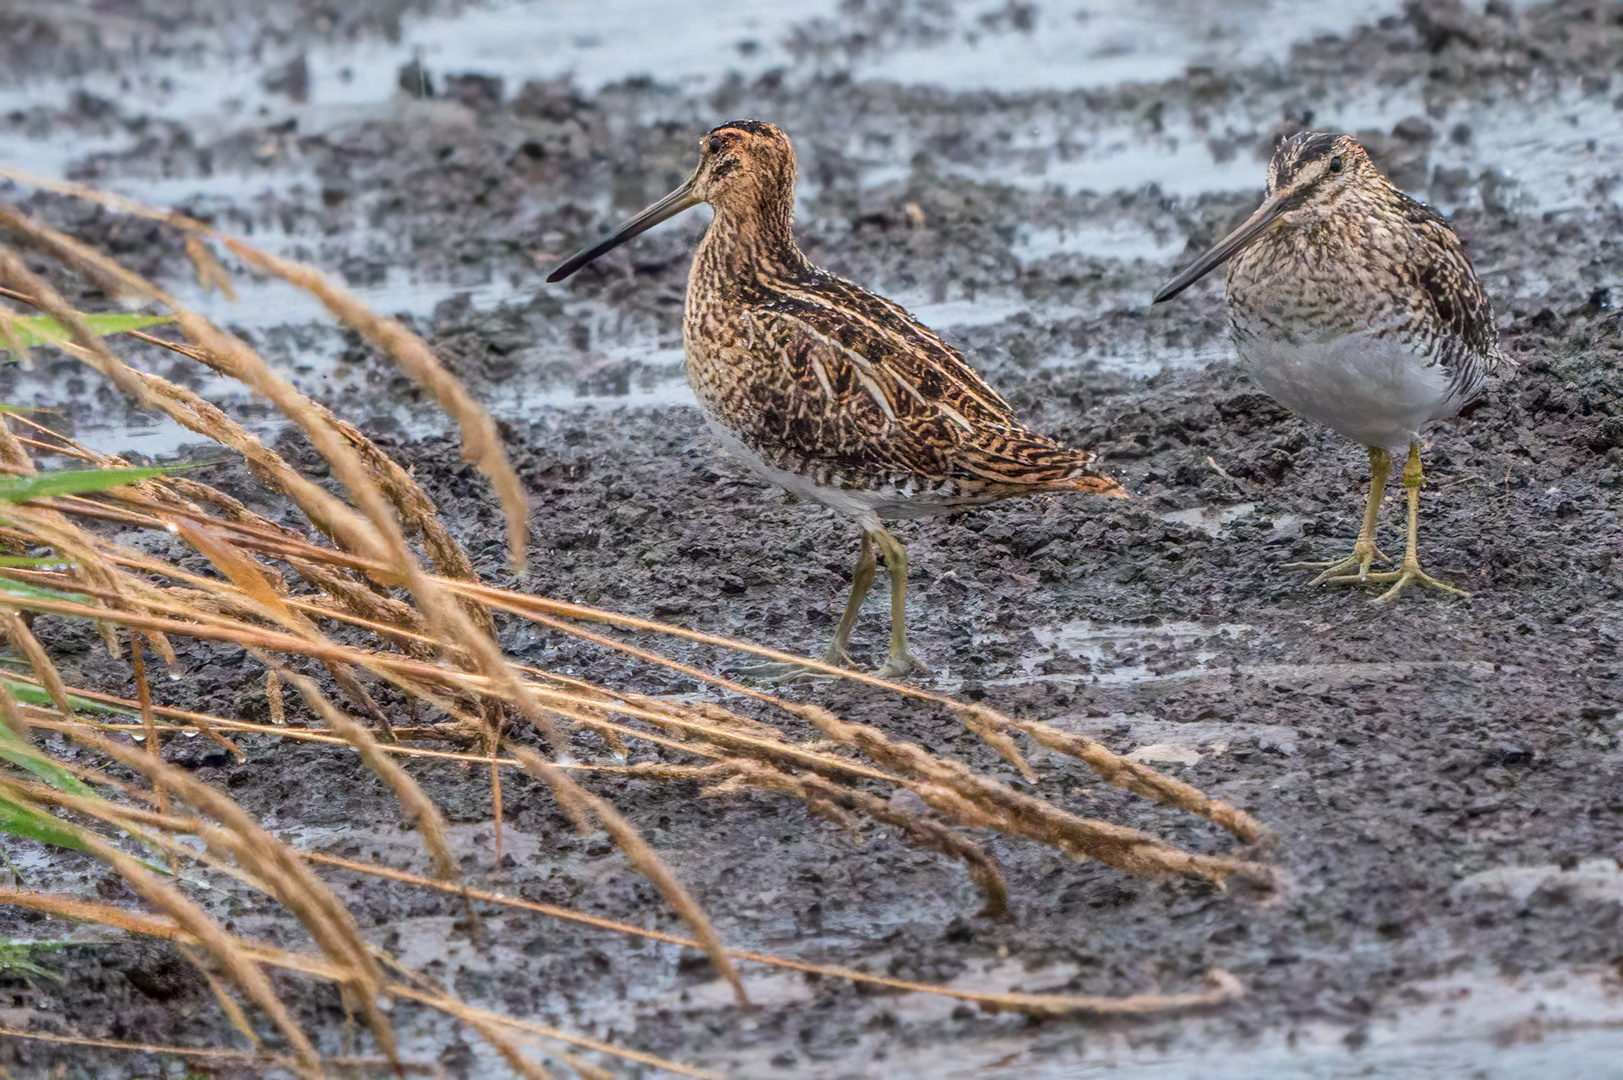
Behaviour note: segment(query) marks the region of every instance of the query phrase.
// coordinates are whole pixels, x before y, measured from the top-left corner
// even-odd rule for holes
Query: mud
[[[496,911],[476,946],[451,902],[375,881],[332,876],[370,934],[477,1003],[748,1077],[1435,1076],[1615,1075],[1623,1055],[1623,693],[1617,643],[1623,628],[1623,318],[1622,4],[1347,6],[1332,26],[1289,5],[1255,5],[1223,22],[1186,3],[1097,8],[1089,24],[1064,5],[846,4],[758,25],[724,4],[707,53],[684,24],[661,54],[633,4],[597,5],[651,61],[545,30],[538,8],[368,4],[322,22],[280,2],[223,8],[198,25],[193,4],[117,4],[115,33],[51,11],[12,19],[0,138],[7,161],[165,201],[324,266],[385,309],[407,315],[496,414],[534,505],[531,571],[511,579],[494,503],[414,390],[386,363],[289,294],[254,285],[236,307],[188,292],[413,467],[490,580],[806,652],[820,650],[841,605],[856,537],[826,513],[759,486],[716,450],[680,382],[680,299],[702,212],[646,235],[559,288],[539,281],[552,262],[682,179],[701,131],[735,115],[773,119],[792,133],[801,158],[800,235],[811,258],[903,301],[948,333],[1036,427],[1098,450],[1132,501],[1032,500],[900,527],[913,561],[910,622],[927,684],[1181,763],[1165,767],[1271,825],[1288,888],[1269,904],[1180,881],[1151,883],[990,836],[1014,894],[1010,918],[988,922],[963,872],[879,829],[858,841],[780,801],[599,781],[715,916],[728,943],[961,985],[1106,994],[1188,989],[1212,966],[1233,971],[1249,994],[1219,1013],[1128,1024],[1026,1019],[769,973],[750,982],[761,1010],[742,1015],[705,965],[675,952]],[[1216,282],[1152,310],[1147,301],[1173,269],[1253,207],[1272,137],[1307,125],[1355,130],[1398,181],[1451,213],[1492,293],[1510,369],[1475,416],[1431,432],[1421,540],[1430,571],[1473,592],[1469,602],[1418,594],[1379,608],[1361,590],[1315,591],[1280,563],[1339,555],[1357,526],[1363,452],[1279,410],[1232,371]],[[605,845],[576,837],[545,793],[519,779],[506,788],[507,854],[494,866],[487,787],[479,773],[421,769],[475,881],[664,928],[672,917]],[[206,986],[169,952],[77,931],[47,960],[67,982],[3,978],[6,1020],[117,1038],[231,1041]],[[288,838],[325,851],[422,863],[390,800],[348,754],[250,740],[244,766],[199,740],[168,749]],[[63,421],[101,448],[167,455],[184,440],[129,411],[84,369],[42,355],[37,371],[0,370],[0,399],[63,405]],[[188,269],[172,235],[69,202],[16,189],[3,193],[185,291]],[[1045,796],[1209,850],[1214,831],[1100,786],[1075,762],[1040,758]],[[1019,782],[947,717],[839,686],[798,692]],[[187,708],[264,710],[262,671],[232,649],[194,647],[167,700]],[[661,694],[700,690],[557,635],[505,627],[511,655]],[[502,1075],[502,1065],[446,1021],[396,1005],[405,1050],[460,1076]],[[157,1063],[4,1041],[0,1058],[16,1075],[141,1076]],[[36,627],[72,678],[128,689],[91,630],[41,618]],[[6,844],[31,887],[119,894],[92,865]],[[344,1030],[336,996],[290,983],[287,992],[336,1053]],[[156,361],[273,436],[275,418],[170,360]],[[299,940],[282,912],[229,910],[237,930]],[[854,636],[858,660],[878,663],[886,625],[876,602]],[[3,913],[12,938],[59,940],[61,927]],[[515,27],[512,50],[469,59],[502,17]],[[1400,544],[1397,488],[1383,513],[1383,542]],[[213,98],[185,93],[212,72],[236,80]],[[696,663],[727,671],[738,658],[677,649]]]

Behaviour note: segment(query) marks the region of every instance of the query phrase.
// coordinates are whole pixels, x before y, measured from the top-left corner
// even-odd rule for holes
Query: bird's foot
[[[833,680],[836,676],[824,671],[814,669],[802,663],[780,662],[770,662],[737,669],[737,675],[757,679],[772,685],[780,685]],[[852,668],[854,664],[849,654],[837,646],[831,646],[822,658],[823,663],[839,667]]]
[[[1380,551],[1372,541],[1361,540],[1356,543],[1352,554],[1340,559],[1327,561],[1292,563],[1282,565],[1281,570],[1317,570],[1321,571],[1309,585],[1315,586],[1325,584],[1359,583],[1370,579],[1370,568],[1377,561],[1384,565],[1392,566],[1393,560]]]
[[[770,662],[736,669],[738,675],[762,681],[770,685],[785,685],[829,681],[839,677],[834,674],[799,663]],[[910,653],[900,656],[891,656],[883,666],[873,674],[875,678],[890,680],[903,678],[922,667]],[[856,668],[848,653],[831,649],[821,659],[825,664],[845,668]]]
[[[736,669],[736,675],[758,681],[768,685],[786,685],[819,681],[831,679],[835,676],[800,663],[770,662]]]
[[[905,677],[920,666],[915,658],[910,654],[905,654],[898,655],[892,655],[882,667],[874,674],[876,678],[888,680],[893,680]]]
[[[1369,574],[1362,578],[1331,579],[1333,583],[1350,583],[1356,580],[1379,584],[1391,583],[1390,588],[1375,598],[1375,602],[1389,602],[1396,599],[1407,585],[1414,585],[1468,598],[1471,594],[1458,588],[1435,579],[1421,569],[1418,560],[1406,557],[1398,570]]]

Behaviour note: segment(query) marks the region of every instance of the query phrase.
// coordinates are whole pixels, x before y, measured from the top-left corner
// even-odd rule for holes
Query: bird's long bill
[[[1281,191],[1265,201],[1248,219],[1165,285],[1154,298],[1155,304],[1167,300],[1177,295],[1226,261],[1261,235],[1285,211],[1287,191]]]
[[[686,183],[626,222],[611,235],[596,245],[579,252],[558,266],[546,279],[549,284],[564,280],[585,265],[656,225],[701,202],[694,192],[698,176],[697,171]]]

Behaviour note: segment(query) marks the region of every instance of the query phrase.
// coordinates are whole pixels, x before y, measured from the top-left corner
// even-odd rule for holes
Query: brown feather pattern
[[[1228,316],[1236,336],[1294,339],[1297,335],[1363,331],[1377,338],[1392,338],[1414,349],[1427,365],[1440,364],[1448,374],[1455,401],[1462,406],[1480,397],[1487,377],[1502,363],[1490,300],[1467,256],[1463,244],[1445,218],[1392,185],[1375,167],[1360,144],[1349,137],[1315,133],[1287,139],[1276,151],[1268,170],[1267,195],[1296,180],[1310,163],[1338,155],[1351,182],[1338,192],[1312,186],[1303,191],[1291,214],[1230,260],[1227,276]]]
[[[1021,425],[1008,403],[954,350],[901,307],[809,263],[792,237],[793,156],[785,138],[757,140],[749,159],[766,179],[754,184],[735,174],[726,197],[711,199],[717,213],[695,256],[687,296],[685,335],[688,377],[705,412],[770,467],[808,478],[818,486],[891,495],[880,516],[912,516],[1044,491],[1120,492],[1118,484],[1089,470],[1094,454],[1065,447]]]

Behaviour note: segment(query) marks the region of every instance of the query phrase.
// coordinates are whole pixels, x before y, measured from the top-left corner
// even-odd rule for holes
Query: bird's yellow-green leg
[[[881,528],[873,533],[873,538],[884,555],[891,588],[891,631],[889,655],[886,663],[877,674],[880,678],[896,678],[906,675],[913,666],[913,658],[908,654],[905,618],[905,600],[908,570],[908,561],[904,546],[889,532]]]
[[[1310,584],[1362,582],[1367,579],[1372,563],[1377,560],[1389,566],[1393,561],[1378,550],[1375,539],[1379,509],[1389,475],[1391,460],[1390,452],[1384,447],[1368,447],[1371,472],[1371,482],[1362,526],[1352,554],[1339,560],[1286,564],[1281,568],[1287,570],[1313,569],[1322,571]]]
[[[853,569],[851,592],[831,643],[823,658],[825,663],[848,667],[853,665],[847,650],[851,633],[863,603],[871,587],[876,574],[877,564],[872,537],[865,531],[862,536],[859,557]]]
[[[1407,498],[1408,528],[1405,555],[1398,570],[1367,575],[1367,581],[1378,583],[1391,582],[1391,587],[1376,599],[1377,603],[1395,600],[1407,585],[1413,584],[1463,596],[1471,594],[1433,578],[1421,569],[1417,554],[1417,538],[1419,493],[1423,480],[1419,442],[1411,442],[1409,456],[1403,474]]]
[[[865,531],[862,536],[859,557],[853,569],[851,590],[832,642],[822,658],[824,663],[836,666],[851,667],[852,661],[847,650],[851,633],[863,603],[871,588],[877,571],[874,537]],[[740,674],[776,682],[790,682],[832,677],[798,663],[770,662],[739,669]]]

